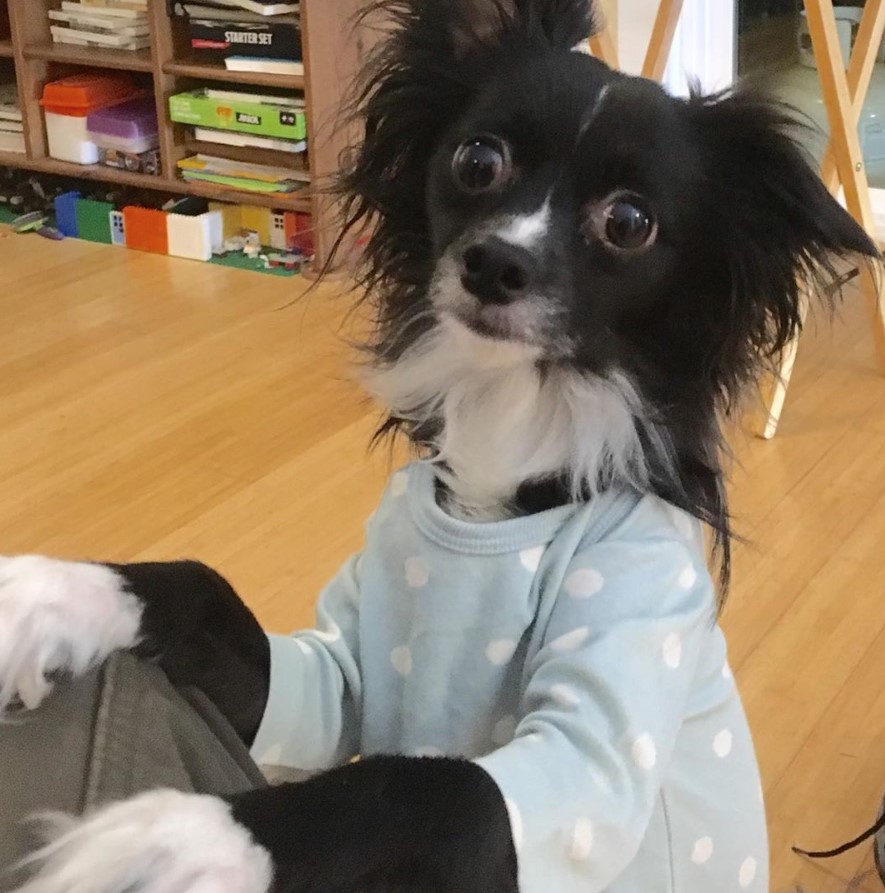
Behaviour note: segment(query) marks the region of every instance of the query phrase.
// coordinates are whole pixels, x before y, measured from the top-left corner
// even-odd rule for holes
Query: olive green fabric
[[[153,788],[170,787],[185,791],[225,795],[264,785],[264,778],[246,748],[217,710],[199,691],[174,689],[158,667],[140,662],[129,654],[116,654],[101,668],[78,680],[61,682],[39,710],[0,723],[0,892],[16,886],[12,867],[34,844],[33,830],[22,821],[34,813],[52,809],[78,814],[101,804]]]

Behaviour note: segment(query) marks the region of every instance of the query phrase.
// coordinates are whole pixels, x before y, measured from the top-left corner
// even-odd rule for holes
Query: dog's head
[[[801,289],[827,290],[839,256],[876,256],[874,243],[827,192],[795,141],[799,125],[784,108],[745,90],[685,100],[670,97],[655,83],[617,73],[579,50],[594,29],[593,5],[587,0],[383,0],[374,7],[393,23],[360,94],[366,139],[344,181],[349,226],[372,222],[363,280],[377,309],[373,387],[390,409],[392,424],[437,453],[451,475],[450,485],[462,506],[479,515],[529,502],[538,487],[585,495],[616,483],[656,492],[712,524],[727,540],[728,522],[722,487],[720,419],[801,327]]]

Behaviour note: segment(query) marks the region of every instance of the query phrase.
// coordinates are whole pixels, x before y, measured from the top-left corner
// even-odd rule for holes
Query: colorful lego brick
[[[112,244],[112,236],[110,215],[114,208],[113,203],[84,199],[79,199],[76,204],[76,211],[79,239],[106,244]]]
[[[125,223],[122,211],[112,210],[109,215],[109,222],[111,233],[111,243],[116,246],[125,247],[126,243],[125,234]]]
[[[220,211],[210,211],[199,215],[188,215],[173,213],[167,215],[168,252],[172,256],[204,261],[211,260],[214,251],[221,252],[223,245],[223,218]]]
[[[62,234],[68,237],[77,238],[79,234],[79,229],[77,215],[77,203],[80,199],[80,192],[73,191],[61,194],[55,199],[54,206],[57,227]]]
[[[127,206],[123,211],[126,236],[126,244],[128,248],[162,254],[168,254],[168,236],[166,219],[167,213],[161,210]]]
[[[257,233],[259,240],[262,245],[271,245],[271,211],[267,208],[251,206],[241,206],[241,228],[244,230],[253,231]]]

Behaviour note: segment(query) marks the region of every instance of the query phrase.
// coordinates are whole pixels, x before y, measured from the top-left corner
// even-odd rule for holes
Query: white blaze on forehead
[[[610,89],[610,85],[605,84],[601,89],[593,106],[588,113],[579,130],[578,139],[580,141],[586,133],[599,113]]]
[[[494,232],[495,236],[508,243],[528,249],[532,247],[542,240],[549,230],[551,219],[550,200],[548,196],[541,208],[531,214],[514,216],[507,218],[504,224]]]

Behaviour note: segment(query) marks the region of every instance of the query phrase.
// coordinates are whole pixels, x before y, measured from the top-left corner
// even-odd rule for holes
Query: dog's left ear
[[[442,0],[451,10],[451,30],[457,54],[466,54],[475,49],[489,48],[506,41],[508,37],[540,37],[554,49],[571,49],[600,30],[596,0]]]
[[[878,265],[881,256],[871,237],[829,193],[797,139],[809,128],[790,108],[747,89],[706,98],[694,97],[685,106],[700,155],[704,214],[696,236],[714,247],[703,281],[716,282],[730,294],[728,308],[711,308],[708,325],[719,330],[708,341],[713,349],[710,372],[721,390],[729,397],[756,376],[763,361],[776,359],[802,326],[802,290],[830,304],[841,296],[840,276],[854,265]]]

